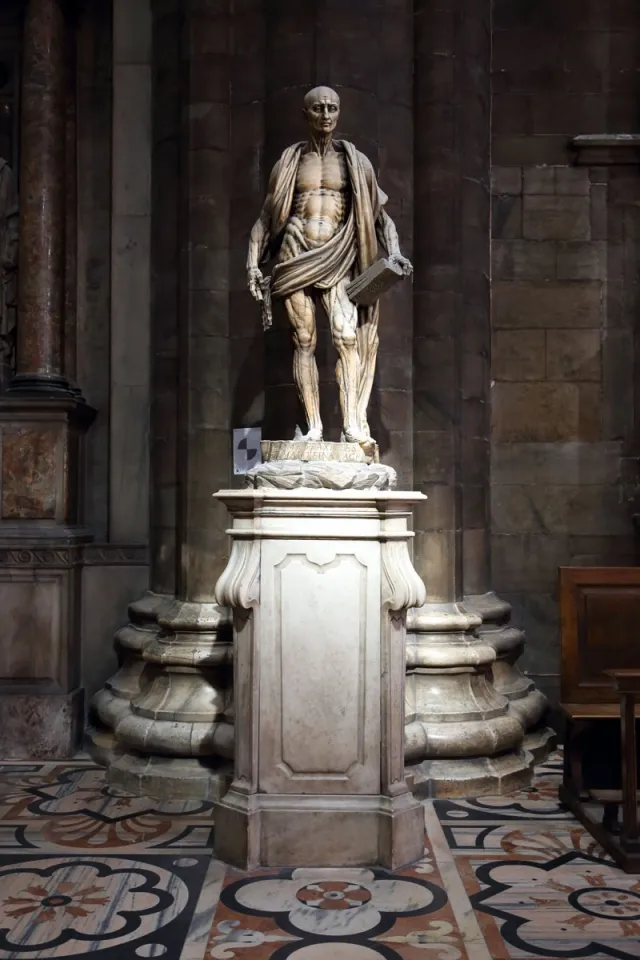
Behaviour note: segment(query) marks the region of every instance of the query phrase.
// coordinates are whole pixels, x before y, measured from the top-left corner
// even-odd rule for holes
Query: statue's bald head
[[[308,109],[313,103],[325,101],[335,103],[339,109],[340,99],[337,93],[333,89],[326,86],[317,86],[311,90],[305,95],[304,102],[305,109]]]
[[[318,86],[309,91],[304,98],[304,114],[313,133],[326,136],[331,134],[337,125],[340,108],[340,100],[338,94],[331,88],[324,86]]]

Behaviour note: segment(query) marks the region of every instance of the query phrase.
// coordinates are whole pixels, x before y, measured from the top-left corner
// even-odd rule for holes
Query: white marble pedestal
[[[216,601],[234,609],[235,775],[231,789],[215,807],[215,852],[218,857],[247,870],[261,866],[401,866],[422,857],[424,841],[423,809],[406,787],[404,768],[405,610],[424,603],[425,589],[410,560],[408,523],[412,504],[425,498],[422,494],[373,490],[281,489],[224,490],[216,494],[233,516],[231,559],[216,588]]]

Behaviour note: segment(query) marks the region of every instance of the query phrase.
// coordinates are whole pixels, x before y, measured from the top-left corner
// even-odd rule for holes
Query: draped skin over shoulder
[[[273,271],[271,290],[273,297],[284,297],[304,288],[313,287],[328,289],[334,286],[356,266],[359,274],[377,260],[378,244],[375,223],[388,198],[378,185],[371,162],[348,141],[337,141],[336,144],[344,150],[352,193],[351,208],[345,223],[327,243],[309,250],[302,236],[297,238],[303,250],[298,256],[276,265]],[[270,250],[271,257],[275,254],[291,212],[297,174],[303,143],[298,143],[286,149],[274,168],[269,191],[271,236],[275,238],[275,249]]]

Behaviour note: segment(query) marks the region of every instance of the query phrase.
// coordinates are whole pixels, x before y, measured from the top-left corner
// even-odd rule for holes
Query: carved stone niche
[[[410,560],[408,522],[412,505],[424,495],[382,490],[294,489],[223,490],[216,495],[233,514],[231,556],[216,589],[216,600],[234,611],[235,772],[231,789],[215,807],[216,855],[245,869],[261,866],[400,866],[422,857],[424,836],[423,810],[407,788],[404,770],[404,676],[406,609],[425,600],[425,589]]]

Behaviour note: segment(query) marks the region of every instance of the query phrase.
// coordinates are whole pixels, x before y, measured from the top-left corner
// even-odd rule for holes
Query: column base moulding
[[[523,748],[531,754],[535,765],[544,763],[549,757],[558,747],[558,734],[553,728],[542,725],[539,728],[525,734],[523,741]]]
[[[335,488],[330,461],[322,464],[324,488],[226,490],[217,494],[233,515],[231,559],[216,586],[216,598],[234,612],[234,683],[236,738],[234,780],[227,795],[215,806],[216,855],[243,869],[283,866],[381,865],[392,869],[421,858],[424,847],[423,809],[406,787],[403,759],[404,648],[406,608],[424,600],[425,588],[409,560],[407,522],[414,502],[424,500],[423,494]]]
[[[44,398],[49,399],[68,398],[84,403],[80,388],[65,377],[60,375],[32,374],[16,374],[12,379],[7,392],[10,398]]]
[[[227,611],[215,603],[173,600],[157,612],[158,629],[152,632],[140,652],[142,669],[129,665],[121,679],[121,696],[102,703],[102,716],[114,719],[115,755],[108,768],[109,782],[114,786],[161,799],[177,796],[216,800],[227,790],[230,781],[234,748],[231,671],[233,657],[231,627]],[[128,700],[129,691],[137,684],[140,689]]]
[[[525,732],[523,748],[533,754],[535,763],[544,762],[557,745],[557,736],[554,730],[547,725],[548,701],[532,680],[523,673],[517,662],[525,648],[525,633],[510,623],[511,605],[492,592],[481,595],[465,597],[465,605],[481,617],[482,622],[476,631],[477,636],[493,646],[496,653],[496,659],[492,667],[492,676],[495,689],[509,700],[509,710],[519,721]]]
[[[129,713],[132,699],[140,694],[145,681],[143,653],[145,648],[158,633],[158,616],[170,607],[173,597],[147,590],[143,596],[128,607],[129,622],[116,633],[114,640],[120,668],[93,698],[89,712],[90,725],[86,737],[86,747],[95,762],[108,767],[121,753],[113,731],[119,720]]]
[[[217,800],[226,793],[232,777],[232,764],[215,758],[202,758],[140,754],[118,747],[108,769],[108,783],[132,796],[146,796],[161,800]]]
[[[509,700],[494,687],[492,672],[496,659],[495,648],[474,632],[483,624],[479,614],[462,602],[430,603],[411,611],[408,622],[406,698],[405,755],[407,775],[414,794],[422,798],[472,796],[503,793],[529,784],[532,774],[533,758],[523,747],[524,730],[517,716],[511,712]]]

